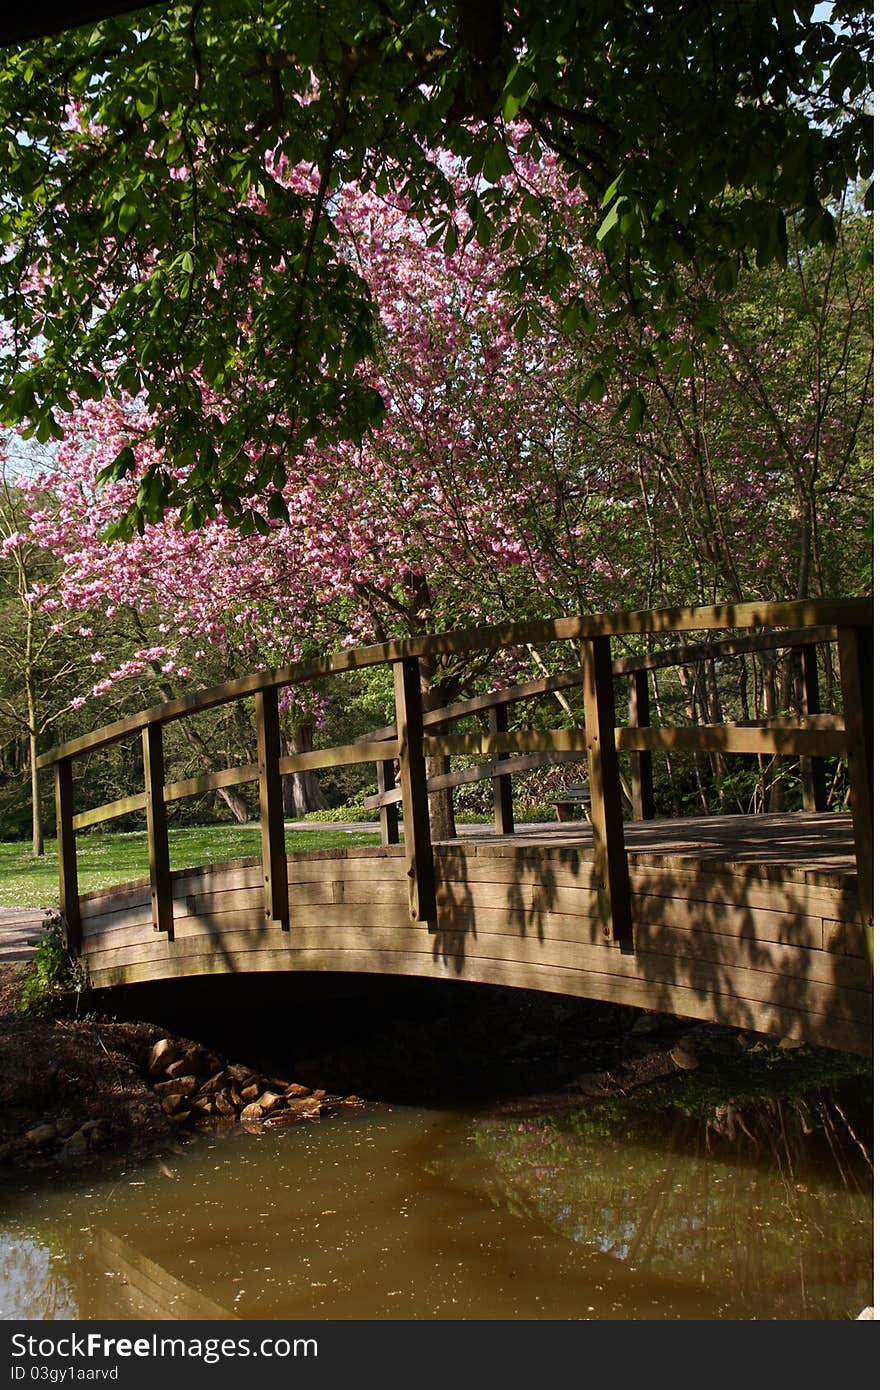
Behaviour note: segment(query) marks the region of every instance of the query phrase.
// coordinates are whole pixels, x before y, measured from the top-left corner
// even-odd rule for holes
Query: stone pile
[[[156,1042],[150,1051],[147,1068],[152,1088],[167,1115],[177,1124],[235,1120],[252,1130],[292,1124],[316,1118],[340,1106],[361,1104],[358,1097],[332,1095],[320,1088],[313,1089],[301,1083],[268,1076],[249,1066],[235,1063],[225,1064],[206,1047],[166,1037]]]
[[[57,1159],[67,1160],[78,1159],[105,1143],[108,1137],[107,1126],[98,1119],[88,1119],[83,1122],[63,1115],[59,1120],[50,1120],[29,1129],[15,1139],[0,1145],[0,1162],[11,1161],[29,1155],[49,1156],[53,1161]]]

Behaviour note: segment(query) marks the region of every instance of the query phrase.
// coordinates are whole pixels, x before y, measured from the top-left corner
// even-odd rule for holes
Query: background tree
[[[785,262],[789,220],[805,243],[834,240],[833,205],[855,179],[870,177],[871,6],[836,0],[827,17],[808,0],[744,6],[733,0],[681,0],[672,5],[589,0],[550,9],[538,0],[496,1],[476,7],[451,0],[428,6],[409,0],[195,0],[156,8],[6,50],[0,65],[0,115],[9,134],[0,147],[3,186],[0,280],[11,326],[2,360],[5,418],[29,422],[40,438],[61,432],[60,417],[77,401],[125,394],[145,399],[154,454],[141,478],[125,524],[155,521],[168,503],[191,525],[222,511],[255,525],[248,501],[284,478],[309,443],[361,437],[381,417],[383,402],[359,365],[375,347],[375,302],[342,244],[332,213],[341,187],[398,191],[450,250],[465,236],[514,248],[516,284],[551,294],[562,316],[591,322],[580,250],[598,249],[594,283],[607,312],[651,327],[647,353],[674,367],[683,277],[699,273],[725,293],[745,263]],[[514,171],[514,155],[557,158],[581,209],[573,229],[568,199],[555,202]],[[593,347],[594,380],[638,416],[644,408],[640,390],[619,391],[612,347]],[[220,412],[192,380],[195,369],[222,393],[239,384],[231,408]],[[476,180],[460,218],[455,169]],[[108,466],[119,477],[135,465],[127,445]],[[310,171],[298,182],[275,176],[282,166]]]
[[[31,530],[33,519],[29,496],[16,482],[8,465],[5,448],[0,444],[0,723],[13,764],[15,744],[22,742],[27,752],[21,768],[26,768],[30,791],[32,851],[35,857],[44,853],[44,833],[40,785],[35,761],[41,746],[66,714],[84,702],[78,696],[98,652],[88,639],[93,635],[82,615],[64,604],[60,596],[62,569],[53,552],[36,541]]]

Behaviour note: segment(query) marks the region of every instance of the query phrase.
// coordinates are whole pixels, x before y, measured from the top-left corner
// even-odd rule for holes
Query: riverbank
[[[298,1082],[292,1077],[266,1076],[259,1068],[229,1062],[191,1038],[172,1036],[157,1023],[113,1019],[69,998],[60,998],[46,1012],[22,1014],[19,1008],[23,987],[33,967],[25,964],[0,964],[0,1165],[8,1172],[81,1168],[119,1158],[136,1162],[169,1147],[198,1125],[233,1123],[252,1129],[316,1118],[339,1106],[360,1104],[356,1096],[339,1097]]]
[[[17,1005],[32,965],[0,965],[0,1171],[43,1171],[147,1158],[205,1127],[265,1128],[311,1121],[362,1101],[478,1105],[482,1113],[509,1117],[588,1112],[596,1123],[621,1123],[634,1113],[678,1111],[702,1124],[707,1148],[746,1140],[756,1148],[773,1147],[788,1122],[801,1135],[819,1132],[830,1146],[868,1156],[872,1134],[870,1065],[862,1059],[663,1015],[495,988],[413,981],[382,995],[325,999],[313,981],[311,1016],[291,981],[281,1007],[265,981],[202,981],[208,1005],[199,1009],[196,981],[187,996],[186,1022],[162,1005],[147,1018],[156,994],[62,998],[44,1015],[21,1015]],[[250,1009],[259,1010],[260,1027],[254,1030]]]

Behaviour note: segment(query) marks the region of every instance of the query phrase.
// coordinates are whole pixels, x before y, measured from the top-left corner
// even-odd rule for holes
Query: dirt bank
[[[868,1063],[844,1055],[772,1041],[759,1035],[614,1006],[495,988],[410,980],[371,994],[360,981],[351,995],[322,994],[317,981],[246,979],[199,982],[192,982],[184,1001],[163,1000],[159,992],[80,998],[76,1017],[72,1000],[43,1016],[21,1016],[16,1007],[28,966],[0,966],[0,1172],[90,1165],[117,1156],[133,1161],[166,1148],[197,1128],[219,1125],[253,1128],[312,1121],[360,1099],[478,1107],[482,1113],[525,1115],[577,1109],[675,1109],[702,1120],[712,1146],[746,1136],[757,1144],[785,1120],[783,1108],[806,1134],[832,1117],[841,1142],[866,1151],[871,1137],[871,1081]]]
[[[83,1167],[119,1156],[134,1161],[164,1149],[198,1126],[239,1123],[251,1128],[315,1119],[341,1105],[360,1104],[357,1096],[337,1097],[284,1076],[266,1076],[260,1069],[230,1062],[192,1039],[173,1035],[154,1022],[115,1020],[94,1012],[74,1012],[74,1001],[59,1000],[52,1012],[22,1015],[18,1008],[28,965],[0,965],[0,1163],[6,1171]]]
[[[16,964],[0,967],[0,1161],[7,1166],[36,1168],[85,1160],[114,1151],[144,1156],[168,1143],[175,1127],[146,1081],[144,1061],[159,1034],[154,1024],[120,1023],[98,1018],[20,1016],[16,1007],[29,966]],[[65,1143],[86,1125],[85,1143]]]

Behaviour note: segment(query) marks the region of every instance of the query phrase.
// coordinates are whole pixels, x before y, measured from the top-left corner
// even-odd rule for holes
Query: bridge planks
[[[730,846],[704,822],[654,824],[627,828],[634,928],[634,955],[624,954],[604,940],[587,826],[572,834],[486,838],[435,846],[433,855],[437,894],[436,930],[412,926],[407,859],[403,847],[361,847],[291,856],[286,861],[292,932],[283,934],[265,925],[262,874],[259,860],[172,874],[173,941],[153,934],[149,883],[84,895],[81,902],[84,953],[95,987],[222,972],[330,970],[420,975],[534,988],[678,1013],[863,1053],[871,1052],[871,978],[863,947],[851,843],[846,867],[847,816],[785,817],[795,827],[775,839],[777,863],[750,863],[730,857]],[[767,833],[749,816],[750,837]]]

